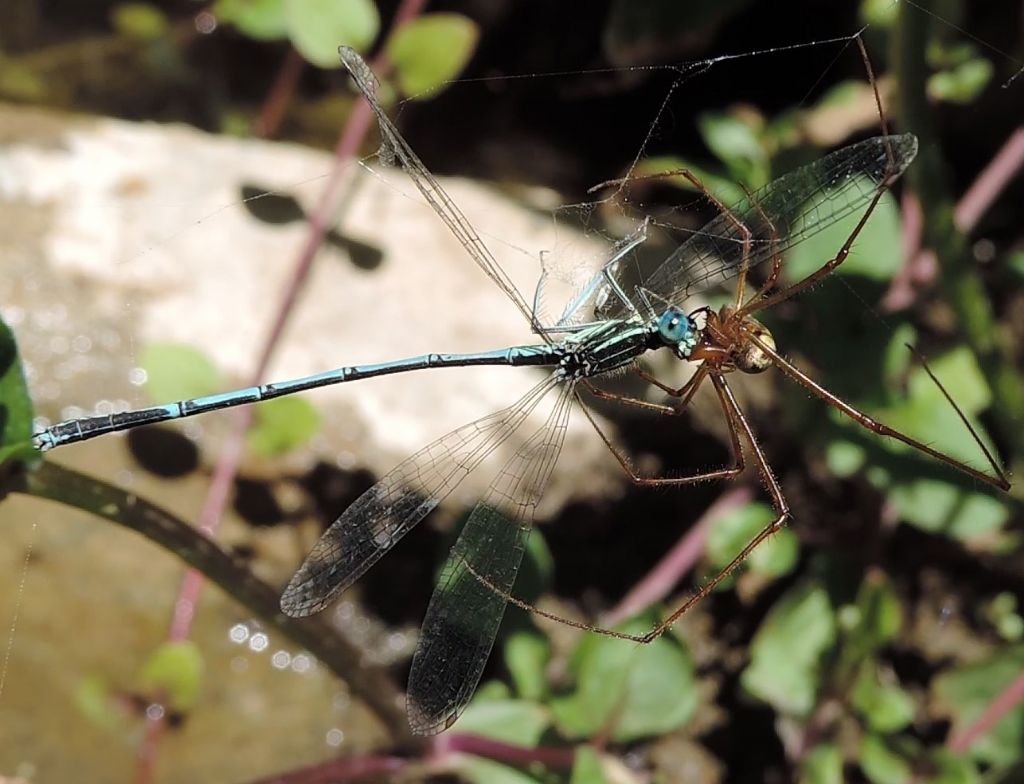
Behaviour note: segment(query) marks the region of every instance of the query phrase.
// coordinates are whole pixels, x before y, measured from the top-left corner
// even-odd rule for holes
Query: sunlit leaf
[[[859,763],[867,778],[874,784],[905,784],[912,779],[910,766],[906,760],[888,748],[885,742],[879,736],[868,734],[862,741],[859,752]]]
[[[900,218],[895,200],[888,192],[880,201],[868,222],[859,235],[848,258],[837,270],[838,274],[859,276],[878,281],[888,281],[902,266],[902,243]],[[796,281],[806,277],[834,257],[863,215],[859,210],[808,238],[789,250],[783,270],[787,280]],[[871,190],[872,185],[865,183],[858,188]],[[844,188],[842,193],[848,194],[849,190]],[[807,210],[816,208],[812,204]]]
[[[508,636],[504,644],[504,662],[510,673],[518,695],[526,700],[540,700],[546,692],[545,669],[551,655],[550,644],[546,637],[538,633],[519,631]]]
[[[543,707],[531,701],[512,699],[481,699],[474,697],[460,718],[458,724],[459,731],[484,736],[507,743],[528,747],[535,746],[550,723],[550,716]]]
[[[203,670],[203,657],[197,645],[190,641],[163,643],[149,658],[145,664],[140,675],[140,689],[151,695],[162,694],[172,708],[179,711],[186,711],[194,707],[199,697]]]
[[[168,20],[162,11],[153,4],[139,2],[120,3],[111,10],[111,21],[116,30],[123,35],[140,40],[152,40],[160,38],[167,33],[169,26]]]
[[[254,424],[247,434],[248,445],[255,452],[264,456],[280,455],[304,445],[318,432],[321,424],[321,418],[317,410],[306,400],[294,397],[281,397],[257,404]]]
[[[396,71],[396,77],[401,91],[410,98],[431,97],[450,80],[458,76],[471,58],[479,36],[477,24],[467,17],[452,13],[434,13],[421,16],[400,27],[389,39],[386,52]]]
[[[735,181],[726,176],[718,174],[687,159],[673,156],[656,156],[643,159],[635,168],[633,174],[638,178],[645,177],[660,183],[674,186],[687,191],[696,191],[695,186],[678,172],[685,170],[694,175],[708,191],[722,203],[730,205],[739,203],[745,199],[745,192]]]
[[[934,695],[945,714],[951,716],[953,723],[951,734],[957,736],[975,723],[997,697],[1024,672],[1024,647],[1013,645],[984,660],[960,667],[940,675],[932,682]],[[1018,703],[990,729],[981,735],[971,744],[968,754],[975,759],[994,765],[1009,765],[1018,761],[1021,749],[1024,745],[1024,704]]]
[[[34,415],[33,408],[26,384],[16,342],[12,330],[0,319],[0,461],[11,459],[29,460],[35,454],[31,445],[32,425]]]
[[[694,669],[689,655],[676,640],[664,636],[646,646],[595,634],[584,637],[574,658],[576,689],[570,695],[552,700],[550,706],[563,733],[571,737],[587,737],[608,729],[615,740],[623,742],[676,729],[691,717],[698,704]],[[632,633],[641,633],[651,627],[640,619],[627,624],[626,630]]]
[[[761,142],[757,131],[751,121],[733,114],[715,113],[702,113],[698,118],[698,125],[705,143],[727,166],[731,177],[752,189],[759,188],[767,183],[770,169],[768,154]]]
[[[811,749],[802,762],[799,783],[804,784],[844,784],[842,751],[836,746],[831,744],[820,744]]]
[[[487,759],[470,755],[462,755],[455,764],[461,777],[475,784],[539,784],[540,780],[524,771]]]
[[[293,44],[306,60],[319,67],[329,69],[342,67],[337,53],[340,46],[347,45],[359,51],[366,51],[378,36],[380,22],[379,15],[373,0],[285,0],[285,10],[288,35]]]
[[[575,759],[569,784],[607,784],[608,780],[604,774],[599,754],[591,745],[579,745],[576,750]]]
[[[991,80],[994,73],[994,67],[988,59],[979,57],[954,67],[932,75],[927,82],[927,92],[931,98],[959,104],[966,104],[971,102],[981,93]]]
[[[879,672],[875,663],[869,660],[861,667],[850,696],[852,706],[861,715],[868,727],[877,732],[884,734],[896,732],[908,726],[913,719],[914,707],[909,695],[894,683],[883,683],[879,676]]]
[[[836,618],[826,591],[819,585],[809,582],[791,589],[772,609],[758,630],[751,644],[751,661],[741,675],[741,683],[749,694],[770,704],[782,713],[803,716],[813,709],[819,685],[821,658],[834,642],[836,635]]]
[[[210,394],[224,387],[220,372],[213,363],[201,350],[187,345],[167,343],[156,343],[145,346],[138,362],[146,374],[146,391],[151,400],[161,403],[183,400]]]
[[[234,25],[248,37],[258,40],[276,40],[284,38],[287,34],[287,25],[284,4],[286,0],[216,0],[212,8],[213,12],[220,21]]]

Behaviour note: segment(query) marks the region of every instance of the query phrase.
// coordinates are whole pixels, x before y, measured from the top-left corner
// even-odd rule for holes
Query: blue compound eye
[[[659,319],[658,330],[661,337],[667,344],[678,344],[682,342],[689,342],[695,330],[695,326],[686,314],[677,308],[669,307]]]

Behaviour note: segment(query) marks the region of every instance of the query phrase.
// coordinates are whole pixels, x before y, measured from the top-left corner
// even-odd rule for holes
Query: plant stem
[[[973,269],[966,237],[955,225],[954,208],[943,152],[926,92],[927,68],[925,55],[932,17],[909,3],[901,3],[894,44],[894,62],[898,73],[899,109],[904,127],[919,136],[920,152],[908,175],[911,185],[918,196],[924,216],[924,243],[936,251],[941,271],[941,282],[960,322],[967,343],[974,353],[991,386],[993,396],[992,416],[1005,444],[1024,444],[1024,381],[1015,370],[1006,341],[1000,339],[1000,330],[982,282]],[[925,11],[933,4],[932,0],[921,0]]]

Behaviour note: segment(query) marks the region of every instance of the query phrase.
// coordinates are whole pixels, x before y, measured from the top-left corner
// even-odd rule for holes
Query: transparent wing
[[[774,180],[731,208],[730,213],[752,233],[748,259],[751,269],[857,211],[865,208],[882,184],[902,175],[917,154],[917,138],[912,134],[875,137],[840,149]],[[744,236],[734,221],[722,213],[679,246],[642,284],[642,288],[673,304],[680,304],[694,293],[721,284],[737,275],[743,262]],[[600,313],[603,318],[621,317],[629,311],[617,298],[610,298]]]
[[[536,386],[512,406],[452,431],[405,460],[364,493],[327,529],[283,592],[280,605],[283,612],[293,618],[317,613],[355,581],[434,508],[491,452],[515,431],[557,381],[553,374]]]
[[[572,383],[566,383],[544,426],[533,435],[504,466],[487,493],[474,510],[447,559],[426,614],[410,674],[407,707],[410,725],[416,734],[434,734],[452,725],[472,696],[489,655],[511,591],[513,587],[533,521],[535,510],[562,447],[572,399]]]
[[[377,82],[367,64],[355,50],[341,45],[339,55],[343,65],[348,69],[355,84],[377,118],[383,139],[382,154],[394,154],[426,200],[481,268],[508,296],[534,328],[540,330],[531,308],[461,211],[407,143],[385,112],[376,97]]]

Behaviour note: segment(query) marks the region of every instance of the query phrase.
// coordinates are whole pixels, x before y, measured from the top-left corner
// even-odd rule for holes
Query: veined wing
[[[411,728],[418,734],[431,734],[443,731],[454,722],[473,694],[491,650],[511,592],[533,522],[534,513],[562,447],[571,406],[573,383],[566,382],[544,426],[532,435],[502,469],[466,523],[445,564],[426,613],[409,680],[407,709]]]
[[[730,208],[731,215],[719,214],[668,256],[641,286],[666,301],[679,305],[694,293],[723,283],[739,274],[743,259],[744,236],[733,217],[751,232],[748,260],[751,269],[867,206],[880,187],[902,174],[916,156],[918,145],[916,136],[909,134],[875,137],[837,150],[814,162],[779,177]],[[601,315],[606,318],[620,317],[629,311],[613,297]]]
[[[355,581],[447,496],[490,453],[517,429],[558,379],[552,374],[511,406],[452,431],[405,460],[359,497],[324,533],[283,592],[280,604],[283,613],[293,617],[306,616],[318,612]]]
[[[339,56],[343,65],[348,69],[355,84],[377,118],[383,139],[382,152],[395,155],[423,196],[485,273],[500,287],[538,332],[540,327],[530,307],[464,215],[408,144],[387,115],[376,96],[376,79],[361,56],[352,47],[340,46]]]

